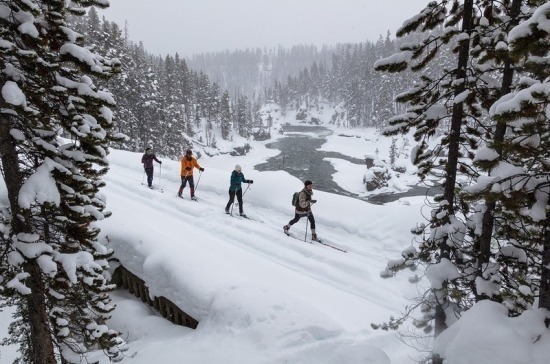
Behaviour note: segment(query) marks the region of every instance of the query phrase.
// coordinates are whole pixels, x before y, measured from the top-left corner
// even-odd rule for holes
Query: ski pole
[[[306,228],[304,238],[304,242],[308,241],[307,240],[307,234],[309,223],[309,211],[308,214],[306,216]]]
[[[141,184],[144,185],[145,176],[146,174],[145,169],[144,169],[142,177],[142,181]]]
[[[242,196],[244,199],[244,196],[249,188],[250,188],[250,184],[248,184],[248,185],[244,192]]]
[[[199,171],[199,177],[197,182],[195,186],[195,191],[197,191],[200,180],[202,175],[202,171]]]
[[[162,164],[160,164],[159,169],[159,186],[161,186],[162,169]]]
[[[241,197],[241,201],[244,197],[244,194],[245,196],[247,190],[249,189],[250,185],[250,183],[245,190]],[[231,214],[230,214],[232,217],[233,206],[236,205],[237,202],[234,202],[232,205],[231,210]],[[236,191],[238,190],[235,190],[235,198],[236,196]],[[243,202],[244,204],[244,201]]]

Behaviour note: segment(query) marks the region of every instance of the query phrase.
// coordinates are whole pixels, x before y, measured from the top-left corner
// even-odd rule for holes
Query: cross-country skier
[[[304,187],[302,191],[300,191],[298,196],[298,200],[295,206],[295,217],[291,220],[283,228],[285,234],[288,234],[290,227],[301,219],[302,217],[307,216],[310,223],[312,236],[312,240],[317,241],[318,239],[316,232],[315,220],[313,214],[311,210],[311,205],[317,201],[312,199],[313,191],[313,182],[307,179],[304,183]]]
[[[181,185],[178,192],[178,197],[182,197],[183,190],[186,186],[187,182],[189,182],[190,191],[191,199],[196,200],[195,193],[195,188],[193,176],[193,169],[196,168],[202,172],[205,170],[198,163],[196,159],[193,155],[192,149],[187,149],[185,155],[181,160]]]
[[[228,215],[230,212],[229,210],[234,201],[236,195],[239,205],[239,214],[244,217],[246,217],[243,211],[242,188],[240,183],[245,183],[252,184],[254,180],[249,180],[245,179],[241,166],[238,163],[231,175],[230,179],[229,196],[229,200],[225,208],[225,211]]]
[[[143,156],[142,155],[141,163],[143,164],[145,172],[147,176],[147,183],[149,188],[152,188],[153,175],[154,167],[153,161],[155,161],[160,164],[162,164],[162,161],[158,160],[151,147],[147,147]]]

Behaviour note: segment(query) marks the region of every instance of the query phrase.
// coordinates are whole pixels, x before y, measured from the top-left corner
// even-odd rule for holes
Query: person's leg
[[[242,189],[238,189],[236,192],[237,199],[239,204],[239,213],[242,214],[243,214],[243,206],[242,193]]]
[[[316,233],[316,229],[315,220],[313,214],[310,212],[308,215],[308,219],[310,223],[312,238],[312,240],[317,240],[318,238]]]
[[[184,188],[185,188],[187,181],[186,176],[181,176],[181,184],[178,192],[178,196],[181,197]]]
[[[295,217],[291,220],[289,221],[287,225],[289,228],[294,224],[299,221],[302,216],[303,215],[300,215],[296,213],[295,212]]]
[[[316,226],[314,217],[312,213],[310,212],[308,215],[308,220],[309,218],[310,226],[313,234],[315,231]]]
[[[189,182],[190,192],[191,199],[192,198],[196,197],[195,196],[194,194],[195,188],[193,175],[191,175],[187,177]]]
[[[145,174],[146,172],[148,186],[150,187],[152,186],[153,174],[153,169],[152,167],[150,168],[145,168]]]
[[[229,190],[229,200],[225,208],[225,212],[228,213],[229,213],[229,210],[234,201],[235,195],[235,191],[233,190]]]
[[[287,225],[283,226],[283,228],[284,232],[288,234],[288,232],[291,226],[300,220],[300,218],[304,215],[300,215],[296,213],[295,212],[295,217],[291,220],[289,221]]]

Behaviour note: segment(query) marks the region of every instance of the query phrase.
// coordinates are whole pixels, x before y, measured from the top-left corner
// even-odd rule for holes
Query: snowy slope
[[[290,196],[303,185],[285,172],[258,172],[251,169],[254,159],[221,157],[200,159],[199,163],[205,168],[197,188],[198,202],[190,201],[186,188],[183,201],[175,196],[179,183],[179,162],[163,160],[162,174],[157,164],[154,184],[161,184],[165,192],[152,191],[140,185],[143,174],[139,154],[113,150],[110,158],[112,165],[105,190],[112,217],[101,223],[104,234],[108,236],[119,260],[128,269],[146,281],[153,295],[166,297],[200,322],[197,330],[176,327],[156,317],[128,320],[127,313],[135,311],[135,316],[154,315],[148,307],[121,292],[118,309],[110,325],[129,333],[131,363],[177,363],[180,357],[190,363],[360,363],[402,363],[412,351],[397,340],[394,333],[373,331],[369,324],[381,322],[398,313],[416,292],[404,275],[394,280],[383,280],[378,276],[389,258],[395,257],[410,240],[410,229],[420,218],[417,203],[379,206],[346,197],[315,191],[315,198],[319,201],[314,207],[318,234],[326,241],[349,251],[343,253],[325,246],[309,244],[283,235],[282,227],[293,215]],[[229,176],[236,161],[242,165],[245,177],[255,181],[244,196],[246,213],[256,221],[227,216],[223,211],[228,195]],[[290,230],[295,236],[303,238],[307,221],[303,219]],[[255,151],[255,158],[264,158]]]

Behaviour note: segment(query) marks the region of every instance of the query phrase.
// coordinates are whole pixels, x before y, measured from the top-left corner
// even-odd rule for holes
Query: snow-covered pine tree
[[[390,146],[389,155],[390,163],[391,167],[395,167],[395,163],[398,155],[397,148],[397,138],[392,138],[392,141]]]
[[[228,140],[230,136],[232,128],[232,115],[231,111],[230,98],[228,92],[224,91],[221,99],[220,112],[220,117],[221,121],[220,123],[222,139],[224,140]]]
[[[509,260],[507,268],[517,274],[514,280],[519,293],[515,292],[509,298],[508,305],[515,309],[529,304],[538,293],[539,307],[550,309],[550,147],[550,127],[548,111],[550,104],[550,83],[548,79],[550,68],[545,60],[549,55],[550,32],[544,25],[550,21],[550,3],[543,1],[531,3],[536,6],[531,16],[511,30],[508,36],[511,58],[517,62],[522,62],[528,74],[521,78],[515,90],[502,96],[492,109],[492,115],[499,123],[506,123],[506,131],[501,142],[490,145],[485,154],[495,158],[485,158],[486,163],[494,170],[489,188],[501,205],[497,215],[498,221],[497,240],[506,239],[508,243],[500,249],[501,255]]]
[[[398,96],[396,101],[411,104],[406,113],[390,119],[391,126],[385,130],[387,135],[406,133],[412,128],[416,128],[414,136],[419,145],[414,156],[421,177],[436,171],[444,180],[443,194],[436,197],[437,205],[433,207],[427,233],[422,228],[415,231],[422,238],[417,251],[413,253],[408,249],[406,259],[418,259],[428,265],[427,274],[431,284],[430,294],[424,296],[422,303],[423,319],[417,321],[418,325],[429,331],[433,321],[435,338],[447,327],[447,317],[463,310],[469,295],[465,286],[459,279],[467,274],[460,270],[463,258],[459,247],[463,245],[466,231],[465,217],[468,211],[456,198],[458,171],[465,152],[462,147],[467,141],[465,129],[468,114],[466,110],[468,90],[476,85],[471,85],[468,77],[472,72],[469,66],[470,40],[474,25],[474,14],[473,0],[451,1],[442,0],[438,2],[431,2],[416,16],[405,22],[396,35],[400,37],[420,30],[424,35],[419,42],[406,43],[401,46],[401,52],[375,63],[375,69],[380,71],[401,72],[410,67],[413,71],[423,70],[447,44],[452,43],[458,59],[456,66],[434,78],[423,75],[419,83],[410,90]],[[439,132],[444,134],[438,147],[428,150],[428,140]],[[430,360],[435,364],[442,363],[442,359],[434,353]],[[389,268],[398,269],[407,264],[403,264]]]
[[[513,87],[514,72],[521,71],[521,62],[513,62],[508,51],[508,32],[528,14],[522,14],[521,8],[528,12],[525,0],[513,0],[499,4],[489,1],[484,4],[484,10],[472,40],[472,56],[477,63],[475,76],[478,80],[475,94],[478,101],[477,107],[483,110],[480,117],[471,125],[478,130],[480,150],[474,161],[476,178],[479,182],[463,190],[462,197],[471,204],[473,212],[469,226],[473,251],[471,255],[477,257],[477,264],[473,268],[476,286],[474,293],[476,300],[489,299],[497,301],[525,302],[517,307],[510,303],[506,306],[516,314],[524,309],[534,299],[525,296],[519,289],[518,279],[524,276],[520,272],[527,267],[522,263],[519,272],[517,265],[504,254],[509,244],[508,238],[495,240],[494,231],[498,223],[502,199],[491,191],[491,187],[486,181],[499,173],[492,155],[495,153],[505,159],[505,151],[502,146],[507,127],[506,122],[492,119],[489,114],[489,108],[502,96],[508,94]],[[486,145],[494,152],[487,153]],[[484,161],[486,156],[490,156],[491,161]]]
[[[507,33],[526,17],[535,3],[517,0],[498,3],[487,1],[479,2],[472,23],[470,35],[470,67],[467,74],[470,81],[463,93],[454,94],[453,102],[464,101],[466,121],[462,129],[462,141],[474,146],[483,145],[475,157],[475,169],[462,162],[459,171],[479,179],[477,184],[466,188],[458,188],[456,198],[473,204],[476,212],[468,216],[469,205],[463,203],[461,210],[472,239],[463,239],[459,245],[455,239],[451,247],[454,251],[453,262],[461,277],[454,282],[462,282],[450,295],[458,305],[457,297],[466,297],[462,309],[468,309],[468,302],[488,298],[505,303],[513,315],[530,306],[538,287],[538,277],[545,275],[544,255],[550,260],[550,251],[546,251],[544,243],[549,238],[545,228],[548,224],[548,217],[540,213],[541,204],[547,204],[548,177],[539,178],[545,173],[532,172],[541,166],[535,160],[549,158],[542,152],[548,148],[543,145],[548,131],[536,122],[542,120],[547,100],[533,95],[525,110],[519,111],[520,100],[528,98],[524,93],[512,103],[508,94],[513,86],[514,73],[528,54],[536,56],[526,66],[535,65],[534,69],[543,70],[535,82],[543,82],[549,71],[537,61],[547,56],[547,35],[539,29],[534,37],[521,26],[517,27],[516,34],[525,35],[525,40]],[[409,56],[418,54],[419,48],[412,46],[409,54],[394,55],[391,62],[383,63],[384,67],[406,67]],[[414,260],[427,252],[422,244],[420,253],[408,250],[403,258]],[[405,118],[394,118],[396,129],[406,128]],[[510,57],[507,43],[511,40],[517,55]],[[417,130],[427,131],[426,125],[416,124]],[[454,2],[455,10],[467,7]],[[490,175],[479,178],[481,171],[488,171]],[[531,87],[531,81],[527,81],[520,89]],[[520,42],[525,44],[523,51],[517,51]],[[532,39],[540,39],[543,44],[535,44]],[[426,113],[426,108],[411,111]],[[540,109],[533,108],[531,104],[540,104]],[[465,149],[470,159],[474,154]],[[541,298],[545,291],[541,285]],[[496,226],[497,235],[492,234]]]
[[[22,362],[35,364],[80,363],[88,352],[99,350],[112,359],[120,358],[122,339],[104,324],[113,307],[108,293],[113,287],[106,281],[107,259],[113,252],[98,242],[99,229],[93,223],[109,216],[100,188],[104,185],[102,177],[108,170],[107,154],[110,142],[120,138],[114,134],[111,108],[115,103],[111,94],[96,87],[92,77],[107,77],[121,66],[118,61],[106,59],[85,48],[81,36],[67,27],[66,19],[69,14],[83,15],[85,9],[93,5],[103,7],[107,3],[103,1],[61,1],[12,0],[0,2],[0,89],[0,150],[2,173],[8,192],[9,206],[1,210],[0,231],[0,290],[18,304],[20,317],[12,325],[12,331],[20,335],[13,339],[22,345]]]
[[[239,135],[247,139],[249,135],[249,129],[247,125],[249,110],[247,106],[248,104],[248,100],[246,96],[240,96],[237,102],[236,121],[236,125]]]
[[[181,60],[178,54],[174,57],[167,55],[163,64],[160,70],[160,79],[161,81],[159,89],[162,95],[164,106],[161,107],[163,112],[164,118],[163,122],[159,121],[158,127],[162,129],[162,133],[164,141],[163,146],[159,145],[159,151],[165,156],[170,158],[177,159],[181,156],[185,129],[183,107],[184,103],[181,79],[179,75],[181,67]]]

